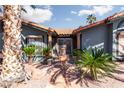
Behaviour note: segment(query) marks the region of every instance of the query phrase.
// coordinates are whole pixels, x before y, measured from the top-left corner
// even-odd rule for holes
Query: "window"
[[[43,47],[46,47],[46,45],[43,41],[43,36],[38,36],[32,35],[28,35],[27,38],[26,44],[31,44],[36,46],[36,54],[37,56],[41,56],[42,55],[41,50],[42,52]]]
[[[43,40],[42,36],[29,35],[27,37],[27,44],[31,44],[37,42],[43,42]]]

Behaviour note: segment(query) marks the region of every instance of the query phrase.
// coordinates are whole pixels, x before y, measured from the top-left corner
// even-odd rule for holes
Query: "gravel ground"
[[[46,67],[41,69],[40,67],[38,68],[37,69],[35,65],[33,66],[25,65],[28,71],[29,71],[30,68],[30,70],[29,74],[32,73],[33,73],[32,75],[32,79],[28,81],[26,82],[28,83],[22,83],[15,86],[15,87],[22,88],[79,88],[84,87],[84,88],[88,87],[93,88],[120,88],[124,87],[124,63],[122,64],[118,64],[119,66],[117,69],[121,72],[116,73],[115,75],[116,79],[109,78],[109,77],[102,78],[98,79],[101,80],[97,82],[95,81],[96,82],[92,81],[88,81],[88,85],[87,85],[83,83],[83,84],[81,87],[79,84],[75,84],[75,81],[71,82],[71,85],[67,86],[64,81],[64,80],[61,75],[57,78],[56,84],[54,84],[54,85],[50,83],[50,78],[51,76],[54,72],[55,69],[52,69],[52,71],[53,73],[49,74],[47,73],[47,69],[50,67]]]
[[[47,70],[51,67],[47,66],[49,67],[44,67],[44,68],[40,66],[37,69],[36,66],[38,65],[31,65],[25,64],[26,70],[27,70],[29,75],[32,75],[32,77],[29,81],[20,83],[18,84],[13,84],[13,86],[11,87],[16,88],[82,88],[80,87],[85,88],[87,87],[92,88],[123,88],[124,86],[124,63],[119,64],[121,63],[118,64],[119,67],[117,69],[121,72],[119,72],[115,74],[114,74],[116,78],[114,79],[107,77],[104,78],[103,76],[103,78],[101,77],[98,82],[94,81],[88,81],[88,84],[87,85],[83,83],[83,84],[81,87],[80,84],[75,84],[75,81],[71,82],[71,85],[67,86],[64,81],[63,77],[60,75],[57,79],[56,83],[54,85],[50,83],[50,79],[52,74],[53,74],[56,69],[52,69],[50,74],[49,72],[48,74]]]

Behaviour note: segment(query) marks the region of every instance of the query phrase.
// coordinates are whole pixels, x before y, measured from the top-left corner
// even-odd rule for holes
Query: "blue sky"
[[[121,11],[124,10],[124,6],[85,6],[81,5],[83,6],[75,5],[56,5],[54,6],[50,6],[51,8],[51,10],[53,14],[51,18],[51,20],[47,21],[46,20],[43,24],[42,22],[43,25],[55,28],[77,28],[77,27],[86,25],[86,19],[88,15],[89,13],[90,15],[90,12],[95,14],[97,18],[97,20],[101,20],[109,16],[113,15],[113,14]],[[94,12],[91,12],[92,11]]]
[[[101,20],[109,16],[113,15],[113,14],[121,11],[124,10],[124,6],[110,6],[112,5],[107,6],[103,6],[99,5],[101,6],[84,5],[50,5],[52,6],[48,5],[38,5],[35,10],[33,9],[29,6],[23,6],[27,12],[28,13],[22,12],[22,18],[27,19],[31,21],[33,21],[45,26],[53,28],[77,28],[77,27],[86,25],[86,19],[89,14],[93,14],[96,15],[97,19],[97,20]]]

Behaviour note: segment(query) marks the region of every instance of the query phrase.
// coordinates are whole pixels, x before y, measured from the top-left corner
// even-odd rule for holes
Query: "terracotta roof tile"
[[[49,32],[54,32],[54,29],[40,25],[40,24],[33,22],[30,21],[25,19],[22,19],[22,23],[25,24],[34,26],[41,29],[47,30]],[[0,13],[0,21],[1,19],[2,21],[3,17]]]
[[[113,20],[121,17],[124,17],[124,11],[120,11],[122,12],[116,13],[110,17],[109,16],[109,20]]]
[[[104,24],[106,23],[106,19],[104,20],[98,21],[94,23],[84,26],[80,26],[80,27],[72,31],[74,32],[71,34],[75,34],[83,30],[94,27],[99,25]]]

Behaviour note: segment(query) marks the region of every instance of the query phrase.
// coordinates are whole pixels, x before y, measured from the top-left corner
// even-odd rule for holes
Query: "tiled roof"
[[[107,18],[110,20],[114,20],[117,19],[121,17],[124,17],[124,11],[120,11],[122,12],[116,13],[113,15]]]
[[[110,16],[103,20],[95,22],[95,23],[91,24],[81,27],[78,28],[72,31],[74,32],[71,34],[75,34],[83,30],[94,27],[98,25],[107,23],[109,21],[117,19],[121,17],[124,17],[124,11],[122,11],[118,13],[113,14],[115,15]]]
[[[47,31],[53,32],[55,31],[51,28],[46,27],[41,25],[34,22],[32,22],[24,19],[22,20],[23,24],[26,24],[37,27],[38,28],[43,29]]]
[[[26,25],[30,25],[35,27],[38,28],[45,30],[49,32],[55,32],[52,28],[46,27],[34,22],[28,21],[30,20],[22,19],[22,23]],[[0,13],[0,20],[4,19],[3,18],[3,17]]]
[[[104,20],[98,21],[94,23],[84,26],[81,27],[81,26],[78,28],[72,31],[74,32],[71,34],[75,34],[83,30],[94,27],[99,25],[104,24],[106,23],[106,19]]]

